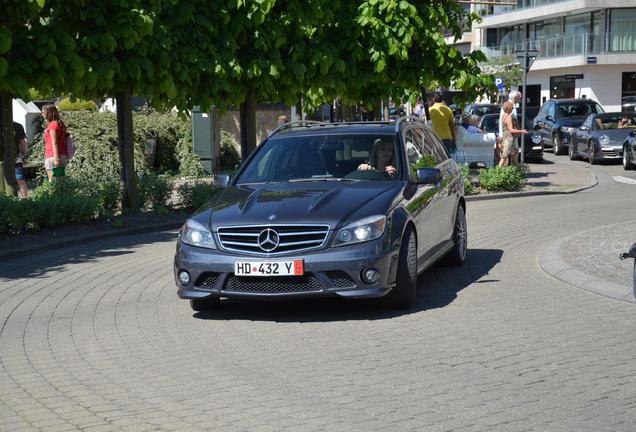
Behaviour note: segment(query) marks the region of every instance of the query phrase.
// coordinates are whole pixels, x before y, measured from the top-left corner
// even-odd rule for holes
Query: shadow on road
[[[27,256],[0,262],[0,281],[13,279],[42,277],[45,273],[53,271],[63,271],[66,266],[78,263],[95,262],[102,258],[130,254],[134,253],[133,249],[150,244],[171,241],[176,241],[177,234],[176,230],[124,236],[81,244],[48,251],[44,249]]]
[[[474,284],[494,281],[492,279],[482,280],[500,261],[503,254],[503,250],[485,249],[470,249],[467,262],[463,267],[447,267],[435,266],[422,273],[418,279],[418,292],[415,306],[407,310],[388,310],[382,307],[380,299],[369,299],[353,300],[337,298],[296,300],[292,301],[256,301],[223,299],[219,310],[195,313],[193,317],[204,320],[238,320],[288,322],[322,322],[356,320],[370,320],[387,319],[446,306],[457,298],[457,293]]]

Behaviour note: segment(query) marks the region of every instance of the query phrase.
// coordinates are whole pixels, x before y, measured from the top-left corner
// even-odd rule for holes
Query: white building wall
[[[527,85],[537,84],[541,85],[541,101],[550,99],[550,77],[555,76],[571,74],[583,74],[585,78],[576,80],[575,97],[585,97],[596,101],[600,103],[606,111],[621,111],[622,75],[623,72],[636,72],[636,64],[632,65],[599,65],[579,66],[573,67],[534,71],[529,71]]]

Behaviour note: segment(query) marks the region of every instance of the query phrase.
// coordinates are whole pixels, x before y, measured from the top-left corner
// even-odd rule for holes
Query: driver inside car
[[[375,170],[384,174],[389,177],[393,177],[396,173],[396,169],[393,162],[393,145],[391,142],[380,139],[376,139],[373,144],[370,156],[369,161],[358,166],[358,170]]]

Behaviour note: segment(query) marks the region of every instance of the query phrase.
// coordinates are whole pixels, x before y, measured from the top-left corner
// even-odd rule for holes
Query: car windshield
[[[487,116],[482,119],[481,126],[482,129],[487,132],[498,132],[498,128],[499,118],[498,116]]]
[[[600,105],[596,103],[592,103],[584,104],[578,103],[580,104],[563,104],[557,106],[557,117],[560,118],[575,117],[586,116],[590,114],[595,114],[604,113],[604,111]]]
[[[485,115],[488,114],[498,114],[500,111],[500,106],[496,105],[486,105],[478,106],[480,105],[476,106],[475,107],[475,114],[479,115],[480,117]]]
[[[399,178],[400,166],[394,135],[361,135],[284,136],[274,137],[266,142],[237,179],[236,184],[278,182],[326,181],[395,180]]]
[[[636,129],[636,115],[616,114],[614,115],[605,115],[596,117],[596,129],[618,129],[625,128]]]

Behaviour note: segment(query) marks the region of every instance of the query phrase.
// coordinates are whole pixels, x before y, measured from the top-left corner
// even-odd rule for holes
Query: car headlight
[[[339,246],[360,243],[376,239],[380,237],[384,232],[386,224],[386,216],[382,215],[368,217],[346,225],[337,232],[333,246]]]
[[[217,249],[211,232],[199,223],[191,219],[188,219],[181,229],[180,234],[180,238],[182,242],[190,245],[200,247],[212,249]]]
[[[542,137],[540,135],[536,134],[534,134],[533,136],[532,134],[531,141],[535,144],[540,144],[542,141]]]
[[[604,134],[600,136],[599,139],[600,144],[605,145],[609,144],[610,142],[610,137]]]
[[[563,133],[571,134],[574,130],[574,128],[572,127],[565,127],[565,126],[561,129]]]

